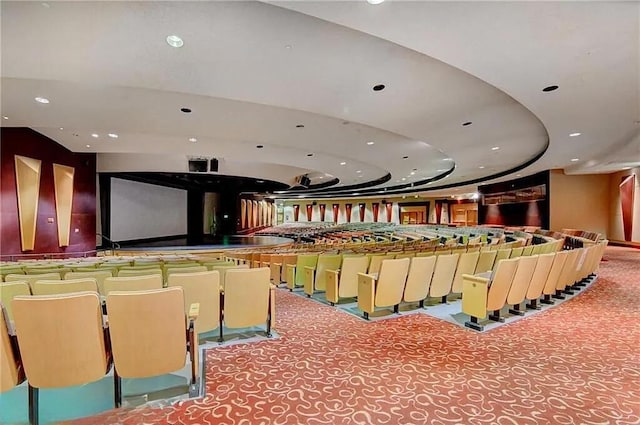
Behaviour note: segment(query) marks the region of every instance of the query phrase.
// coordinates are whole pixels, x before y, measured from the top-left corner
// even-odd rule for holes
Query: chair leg
[[[530,301],[532,302],[526,304],[526,308],[538,310],[542,309],[541,308],[538,304],[537,301],[539,300],[535,299],[534,299]]]
[[[196,372],[197,368],[196,361],[196,343],[195,338],[196,338],[193,321],[191,321],[189,329],[189,349],[191,365],[191,385],[196,385]]]
[[[39,409],[39,389],[28,385],[28,391],[29,413],[29,423],[32,425],[39,425],[39,419],[38,415]]]
[[[482,331],[484,330],[484,326],[479,324],[478,322],[478,318],[474,316],[470,316],[470,321],[465,322],[465,326],[478,331]]]
[[[394,305],[394,310],[393,310],[395,314],[399,314],[399,304],[395,304],[397,305]]]
[[[493,314],[490,314],[488,317],[490,320],[500,322],[504,322],[505,320],[504,318],[500,316],[500,310],[494,310]]]
[[[224,299],[224,295],[222,292],[220,295],[220,299],[219,320],[219,335],[218,342],[220,343],[224,342],[223,335],[223,313]]]
[[[510,314],[518,315],[522,316],[526,313],[524,311],[520,310],[520,304],[515,304],[512,308],[508,310]]]
[[[554,303],[555,302],[551,299],[551,295],[547,294],[545,294],[543,299],[540,301],[542,304],[553,305]]]
[[[114,404],[116,408],[117,408],[121,407],[122,401],[121,379],[118,374],[114,365]]]
[[[563,294],[562,296],[562,291],[560,290],[556,290],[556,293],[553,295],[552,296],[553,298],[563,300],[566,298]]]
[[[369,314],[367,312],[363,312],[363,316],[365,320],[369,320]]]
[[[271,327],[272,314],[271,307],[271,291],[269,291],[269,297],[268,312],[266,326],[266,337],[268,338],[272,338]]]
[[[446,304],[447,302],[447,297],[446,295],[442,297],[441,302],[441,303]]]
[[[420,300],[419,304],[419,308],[424,308],[424,299],[422,300]]]

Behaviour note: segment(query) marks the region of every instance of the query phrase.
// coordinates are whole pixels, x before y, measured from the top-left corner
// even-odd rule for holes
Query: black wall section
[[[198,245],[203,244],[204,240],[203,228],[204,196],[204,192],[201,190],[191,189],[187,191],[187,245]]]

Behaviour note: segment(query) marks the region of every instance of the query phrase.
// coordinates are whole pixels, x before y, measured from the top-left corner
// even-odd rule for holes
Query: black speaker
[[[381,202],[384,206],[387,202],[385,199],[382,199]]]
[[[317,201],[313,201],[312,204],[313,206],[317,205]]]
[[[300,185],[306,187],[307,187],[310,185],[311,181],[309,177],[305,175],[306,176],[302,176],[300,180]]]
[[[207,172],[207,168],[208,162],[206,159],[193,159],[188,161],[189,168],[189,172],[196,172],[203,173]]]
[[[210,161],[210,171],[213,172],[218,172],[219,164],[218,159],[216,158],[212,158]]]

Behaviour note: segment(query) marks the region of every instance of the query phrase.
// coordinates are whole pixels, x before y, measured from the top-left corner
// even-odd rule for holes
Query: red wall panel
[[[0,159],[0,254],[4,256],[15,254],[74,253],[94,250],[96,246],[96,154],[75,154],[52,140],[29,128],[1,128],[0,133],[1,140]],[[39,200],[36,228],[35,250],[26,252],[21,252],[14,157],[16,155],[42,160]],[[53,163],[69,166],[75,168],[74,185],[74,192],[71,221],[70,243],[68,247],[58,247],[53,170]],[[53,218],[53,222],[49,223],[48,218]]]

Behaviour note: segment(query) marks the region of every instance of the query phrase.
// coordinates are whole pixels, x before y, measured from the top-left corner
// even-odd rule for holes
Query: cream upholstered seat
[[[526,304],[526,308],[536,309],[540,308],[536,301],[541,297],[544,286],[549,275],[556,255],[555,253],[539,254],[538,256],[538,260],[529,285],[525,298],[531,302]]]
[[[31,286],[35,281],[40,280],[60,280],[60,273],[46,273],[48,274],[26,275],[16,275],[10,274],[5,276],[5,282],[9,282],[22,281],[27,283]]]
[[[32,291],[33,295],[50,295],[80,292],[98,292],[97,283],[94,278],[79,278],[81,279],[65,280],[38,280],[32,284]]]
[[[140,268],[134,268],[126,267],[128,268],[123,268],[117,271],[117,277],[132,277],[141,276],[158,275],[162,276],[163,274],[162,269],[154,267],[148,268],[144,267]]]
[[[104,282],[106,278],[114,276],[113,275],[111,270],[104,270],[100,271],[96,269],[95,271],[75,272],[70,272],[66,273],[64,278],[67,280],[73,279],[88,278],[93,278],[96,280],[98,291],[101,295],[105,295],[104,290]]]
[[[183,290],[180,286],[161,289],[141,291],[110,291],[106,300],[114,364],[115,400],[116,407],[121,406],[122,396],[120,378],[145,378],[167,374],[181,369],[185,366],[187,350],[190,354],[191,368],[191,378],[190,395],[196,389],[198,377],[198,348],[194,322],[198,315],[198,305],[193,303],[188,312],[188,322],[184,299]]]
[[[286,282],[286,275],[287,265],[292,265],[296,264],[297,260],[297,254],[288,253],[276,256],[272,256],[272,260],[270,266],[272,278],[274,284],[278,285],[282,282]]]
[[[570,250],[566,261],[556,284],[556,291],[552,298],[561,299],[565,299],[563,293],[568,294],[572,294],[568,287],[572,286],[575,282],[577,272],[578,264],[584,251],[584,247]]]
[[[286,264],[286,286],[291,291],[297,287],[304,286],[305,267],[315,267],[318,259],[318,254],[298,254],[297,259],[295,264]]]
[[[19,296],[26,296],[31,295],[31,290],[29,285],[27,282],[19,281],[9,282],[0,283],[0,302],[4,307],[9,321],[13,321],[12,301],[14,297]]]
[[[18,354],[15,348],[17,344],[13,345],[7,324],[7,320],[4,307],[0,305],[0,393],[8,391],[12,389],[24,380],[24,375]]]
[[[68,272],[72,269],[65,267],[50,267],[48,268],[25,268],[25,273],[28,275],[56,274],[60,275],[60,280]]]
[[[101,302],[96,292],[45,296],[17,296],[13,301],[14,323],[24,369],[29,385],[29,411],[30,423],[38,424],[38,388],[58,388],[85,384],[99,380],[107,373],[111,363],[103,320]]]
[[[389,258],[384,254],[374,254],[368,256],[370,259],[368,268],[366,272],[368,274],[375,274],[379,273],[382,262],[383,261]]]
[[[462,293],[462,274],[474,274],[480,254],[479,252],[472,252],[474,251],[461,254],[457,265],[456,270],[452,284],[451,291],[452,292],[457,294]]]
[[[340,271],[327,269],[326,273],[327,277],[326,298],[333,306],[342,298],[358,297],[358,273],[366,273],[369,262],[369,258],[365,256],[358,256],[344,255]]]
[[[266,322],[266,336],[271,338],[271,325],[275,320],[275,287],[270,284],[270,269],[266,268],[240,269],[232,269],[227,271],[225,286],[223,293],[222,319],[225,327],[230,328],[243,328],[257,326]],[[223,339],[222,326],[219,339]]]
[[[529,256],[533,255],[533,251],[534,247],[533,245],[529,245],[524,247],[522,252],[522,256]]]
[[[340,268],[342,261],[342,256],[337,254],[323,254],[319,255],[315,266],[305,266],[304,271],[304,291],[309,298],[316,291],[325,291],[327,284],[327,277],[326,270],[335,270]]]
[[[428,297],[441,298],[442,303],[446,303],[446,296],[450,293],[459,258],[459,254],[447,254],[438,256],[436,263],[431,285]]]
[[[503,249],[498,249],[494,263],[493,269],[491,270],[495,271],[498,265],[498,264],[501,260],[510,258],[511,252],[511,248],[507,248]]]
[[[511,252],[509,258],[517,258],[523,255],[524,247],[515,247],[511,249]]]
[[[373,275],[362,273],[358,273],[358,308],[363,311],[364,318],[368,320],[369,314],[374,312],[376,307],[387,307],[394,306],[394,312],[398,313],[399,309],[399,305],[402,299],[410,263],[410,258],[403,258],[401,259],[385,259],[382,263],[377,278]]]
[[[530,284],[537,264],[538,258],[537,256],[522,256],[519,260],[517,269],[515,273],[505,302],[513,307],[509,309],[509,313],[517,315],[524,315],[524,311],[520,309],[520,305],[524,300]]]
[[[270,258],[269,269],[270,267],[270,279],[275,285],[280,284],[282,259],[284,254],[272,254]]]
[[[437,257],[433,256],[427,257],[416,257],[412,258],[407,276],[403,297],[403,301],[407,303],[418,302],[420,308],[424,307],[424,300],[428,295],[436,263]]]
[[[540,300],[541,303],[546,304],[554,304],[552,297],[555,293],[556,288],[558,280],[570,253],[570,251],[560,251],[555,254],[551,269],[543,287],[543,292],[544,298]]]
[[[221,289],[220,280],[220,273],[217,271],[204,271],[206,272],[186,273],[173,273],[168,276],[168,287],[182,287],[184,296],[185,309],[189,309],[192,304],[196,303],[200,306],[198,318],[195,325],[196,333],[201,334],[218,328],[220,321],[220,293]]]
[[[493,250],[488,250],[486,251],[481,251],[479,255],[478,262],[477,262],[475,271],[471,274],[478,274],[492,271],[495,261],[497,255],[497,251]]]
[[[463,275],[463,282],[462,312],[470,316],[470,321],[465,322],[465,326],[477,330],[483,330],[485,326],[479,325],[478,320],[486,317],[489,310],[494,312],[488,316],[490,320],[505,321],[499,315],[499,311],[505,304],[506,298],[516,270],[519,258],[501,260],[498,264],[492,279],[485,277],[469,275]]]
[[[193,265],[192,266],[184,267],[170,267],[166,269],[166,275],[167,277],[174,273],[196,273],[209,271],[208,270],[207,266]]]
[[[220,276],[220,285],[221,289],[224,289],[226,272],[232,269],[248,269],[250,265],[246,264],[242,264],[236,265],[233,263],[230,264],[213,266],[209,271],[217,271]]]
[[[108,295],[112,291],[137,291],[157,289],[161,289],[163,285],[162,274],[154,274],[152,275],[124,277],[113,277],[105,279],[104,286],[105,295]]]

